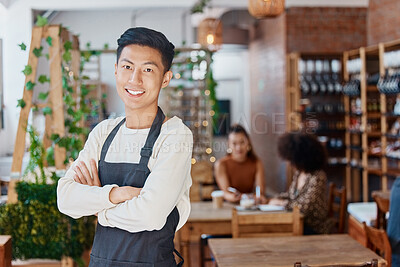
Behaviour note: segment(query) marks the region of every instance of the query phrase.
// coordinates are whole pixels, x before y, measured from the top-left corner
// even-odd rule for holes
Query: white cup
[[[223,200],[224,192],[221,190],[216,190],[218,191],[214,191],[211,193],[213,205],[213,208],[217,209],[222,208],[223,204]]]

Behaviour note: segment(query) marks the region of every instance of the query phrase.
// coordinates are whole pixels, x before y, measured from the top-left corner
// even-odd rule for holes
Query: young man
[[[173,73],[169,71],[174,55],[174,47],[162,33],[146,28],[131,28],[124,32],[118,40],[117,59],[115,66],[116,89],[125,106],[126,117],[103,121],[94,128],[78,158],[67,172],[65,176],[59,180],[57,192],[59,211],[75,218],[98,214],[98,223],[91,254],[90,267],[161,266],[176,266],[173,241],[175,233],[186,221],[190,212],[189,189],[191,185],[190,171],[193,140],[191,131],[176,116],[167,120],[158,105],[158,98],[161,88],[165,88],[169,83]]]

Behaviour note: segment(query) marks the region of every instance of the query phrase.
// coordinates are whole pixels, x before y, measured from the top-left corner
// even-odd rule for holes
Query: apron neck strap
[[[165,116],[163,112],[159,106],[158,109],[157,114],[153,122],[146,140],[145,144],[142,148],[140,154],[141,156],[139,164],[140,165],[144,166],[142,167],[147,167],[148,162],[150,157],[152,154],[152,152],[154,144],[158,137],[160,133],[163,122],[165,118]]]
[[[103,145],[101,152],[100,160],[103,161],[105,160],[105,157],[110,145],[119,129],[121,126],[126,120],[126,118],[124,118],[118,125],[114,127],[114,128],[108,136],[104,144]]]

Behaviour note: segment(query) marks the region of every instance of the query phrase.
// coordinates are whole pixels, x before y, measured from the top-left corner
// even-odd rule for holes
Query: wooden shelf
[[[364,114],[361,112],[357,113],[353,113],[349,112],[344,114],[347,115],[351,117],[360,117]]]
[[[301,74],[299,71],[299,65],[302,60],[316,60],[329,61],[330,66],[333,60],[337,60],[342,63],[342,54],[335,54],[337,55],[327,54],[292,53],[287,55],[287,63],[288,71],[287,76],[286,99],[286,107],[285,111],[286,117],[286,131],[299,131],[299,125],[307,125],[306,121],[312,117],[313,120],[318,120],[320,128],[316,128],[306,127],[302,129],[306,132],[318,135],[323,135],[330,139],[341,139],[345,144],[345,112],[339,112],[338,106],[344,105],[344,99],[343,94],[327,94],[302,94],[299,82]],[[345,156],[345,145],[340,148],[327,147],[328,157],[332,158],[343,157]],[[335,178],[339,175],[343,176],[343,168],[337,171],[335,167],[332,168],[328,174],[328,180]],[[293,176],[294,170],[289,168],[287,172],[287,181],[289,186]],[[313,109],[307,112],[301,104],[303,99],[307,99],[308,105]],[[340,166],[344,167],[347,164],[339,162],[330,161],[329,166]],[[333,107],[332,112],[326,112],[323,105],[330,103]],[[317,113],[317,109],[322,111]],[[322,107],[317,105],[318,104],[322,105]]]
[[[381,169],[373,168],[368,168],[367,170],[369,174],[377,175],[378,176],[382,176],[383,173]]]
[[[373,118],[380,119],[382,115],[380,114],[382,113],[374,112],[367,112],[367,118]]]
[[[396,114],[395,114],[392,112],[388,113],[385,113],[382,115],[388,118],[399,118],[400,116],[400,115]]]
[[[345,95],[345,110],[348,112],[345,116],[346,126],[349,127],[351,120],[355,117],[359,118],[361,129],[367,129],[368,123],[375,119],[373,130],[368,132],[349,130],[346,133],[346,137],[345,144],[348,149],[346,153],[349,162],[356,161],[367,168],[361,173],[351,171],[346,171],[346,186],[352,187],[355,184],[355,190],[349,189],[348,199],[354,193],[361,192],[363,201],[368,201],[371,196],[369,195],[371,183],[369,183],[368,179],[369,174],[380,176],[382,180],[379,188],[372,188],[372,190],[389,190],[388,186],[387,175],[400,175],[400,169],[392,170],[394,169],[387,170],[388,160],[395,160],[400,162],[400,159],[388,157],[385,153],[387,147],[388,141],[396,140],[400,140],[400,134],[393,135],[386,133],[386,129],[390,129],[393,119],[400,118],[400,115],[395,115],[392,110],[386,110],[389,105],[387,101],[388,95],[381,94],[376,85],[368,85],[367,77],[371,74],[377,73],[381,76],[385,74],[385,68],[383,64],[383,56],[386,51],[391,51],[400,50],[400,39],[395,41],[382,44],[365,47],[344,52],[344,65],[347,66],[349,60],[360,59],[360,67],[361,91],[359,96],[361,112],[357,114],[353,114],[350,112],[353,99]],[[371,140],[380,141],[381,153],[371,153],[367,148]],[[368,166],[368,159],[372,159],[380,163],[374,167]],[[347,80],[352,74],[348,73],[344,73],[344,76]],[[371,108],[372,103],[375,111],[369,111],[367,107]],[[360,150],[352,149],[354,147],[360,147],[365,149]],[[380,105],[380,111],[375,108],[376,104]],[[355,178],[358,182],[356,184],[352,182]],[[360,151],[356,154],[352,151]]]
[[[374,92],[379,93],[379,91],[376,85],[368,85],[367,88],[367,92]]]
[[[368,137],[381,137],[382,136],[381,132],[374,131],[372,132],[367,132]]]
[[[400,158],[391,156],[389,155],[385,155],[385,156],[387,159],[400,161]]]
[[[386,174],[390,176],[396,176],[394,177],[400,176],[400,169],[388,169],[387,173]]]
[[[361,146],[348,146],[347,148],[351,150],[362,152],[363,150]]]
[[[347,130],[347,132],[349,132],[351,134],[363,134],[364,132],[360,130]]]

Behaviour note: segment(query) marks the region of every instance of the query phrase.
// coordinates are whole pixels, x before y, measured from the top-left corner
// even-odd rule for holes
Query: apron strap
[[[180,254],[176,249],[174,249],[174,253],[182,260],[177,264],[177,267],[179,267],[183,266],[184,260],[182,256]]]
[[[104,161],[105,159],[105,157],[110,145],[119,129],[124,122],[125,122],[126,118],[124,118],[118,125],[114,127],[114,128],[108,136],[105,142],[102,147],[101,153],[100,160]]]
[[[147,168],[148,162],[152,154],[154,144],[158,137],[160,133],[163,122],[165,118],[165,116],[163,112],[159,106],[158,109],[157,114],[153,122],[146,140],[145,144],[142,148],[140,153],[141,159],[140,157],[139,168],[146,170]]]

